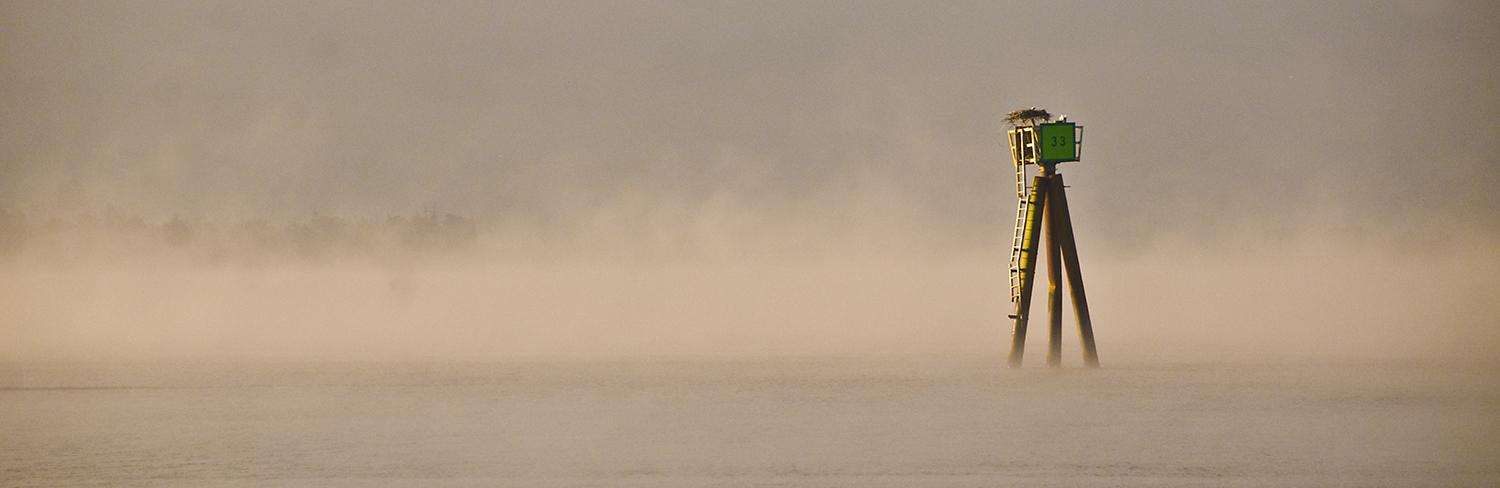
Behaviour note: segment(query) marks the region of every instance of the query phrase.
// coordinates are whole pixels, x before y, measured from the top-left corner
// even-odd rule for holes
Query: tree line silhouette
[[[479,228],[473,218],[430,210],[376,219],[349,218],[317,214],[304,218],[277,222],[262,218],[231,221],[185,218],[179,215],[154,221],[109,210],[63,215],[29,213],[0,207],[0,257],[32,256],[56,259],[84,258],[121,259],[173,256],[211,261],[294,259],[298,260],[440,255],[463,251],[475,245]]]

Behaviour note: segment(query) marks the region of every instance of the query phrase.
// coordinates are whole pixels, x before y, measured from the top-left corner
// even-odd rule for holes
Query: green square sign
[[[1067,122],[1039,124],[1036,128],[1040,149],[1039,162],[1048,164],[1061,162],[1078,161],[1078,148],[1076,142],[1076,135],[1075,124]]]

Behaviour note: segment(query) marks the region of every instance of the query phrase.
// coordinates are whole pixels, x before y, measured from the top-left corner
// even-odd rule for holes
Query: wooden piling
[[[1070,293],[1079,327],[1085,364],[1089,367],[1099,367],[1099,361],[1086,296],[1070,215],[1067,203],[1062,175],[1058,174],[1052,177],[1050,193],[1051,205],[1048,206],[1049,215],[1055,215],[1056,221],[1055,231],[1059,234]]]
[[[1058,221],[1056,210],[1058,202],[1054,201],[1045,208],[1045,230],[1048,262],[1047,260],[1049,331],[1048,352],[1045,363],[1050,367],[1061,367],[1062,331],[1062,310],[1061,289],[1062,283],[1061,249],[1059,241]],[[1059,190],[1053,184],[1053,178],[1048,178],[1049,194],[1053,194]]]
[[[1031,300],[1031,291],[1035,280],[1036,256],[1044,212],[1046,207],[1048,190],[1044,176],[1039,175],[1033,178],[1032,186],[1033,190],[1030,195],[1026,223],[1027,229],[1022,243],[1020,296],[1016,302],[1013,315],[1014,323],[1011,349],[1008,362],[1011,367],[1018,367],[1022,366]]]

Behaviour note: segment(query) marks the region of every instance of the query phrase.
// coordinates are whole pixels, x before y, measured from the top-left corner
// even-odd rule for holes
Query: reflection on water
[[[1100,370],[1009,370],[988,359],[786,359],[392,364],[262,363],[0,364],[0,472],[8,485],[328,485],[617,486],[621,485],[916,486],[991,486],[1014,484],[1062,486],[1287,485],[1496,485],[1500,475],[1500,382],[1489,367],[1377,362],[1115,366]]]

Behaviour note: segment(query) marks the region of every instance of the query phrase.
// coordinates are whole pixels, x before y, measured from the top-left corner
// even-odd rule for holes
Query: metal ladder
[[[1009,266],[1009,290],[1012,303],[1016,303],[1020,298],[1022,283],[1022,264],[1024,240],[1027,233],[1027,217],[1030,193],[1030,189],[1026,180],[1026,165],[1036,163],[1037,150],[1034,130],[1030,128],[1017,128],[1008,132],[1008,136],[1015,173],[1016,192],[1018,200]]]

